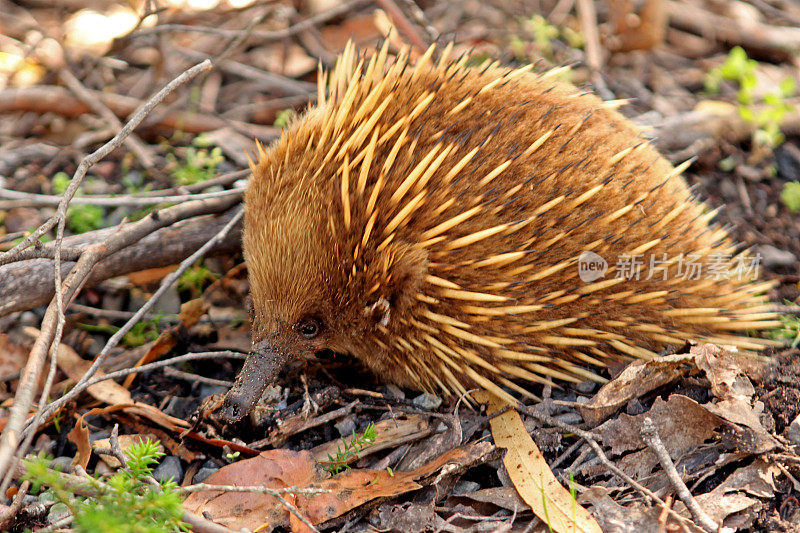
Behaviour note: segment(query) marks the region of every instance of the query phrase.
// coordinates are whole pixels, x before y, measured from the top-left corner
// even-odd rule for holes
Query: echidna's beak
[[[268,343],[263,341],[256,344],[246,359],[234,385],[225,396],[220,412],[221,417],[228,423],[236,422],[252,411],[265,389],[276,377],[288,360],[287,354],[275,349]]]

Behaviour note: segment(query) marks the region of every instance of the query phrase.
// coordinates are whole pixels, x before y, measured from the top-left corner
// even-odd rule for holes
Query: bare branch
[[[19,383],[13,406],[0,439],[0,472],[6,472],[5,478],[0,486],[0,492],[4,492],[11,480],[14,470],[12,462],[24,454],[33,434],[20,446],[21,429],[31,408],[39,379],[43,369],[46,357],[51,346],[58,346],[63,325],[63,302],[71,300],[87,280],[92,269],[98,261],[140,239],[152,230],[152,226],[162,227],[172,221],[161,219],[156,221],[152,215],[138,223],[132,224],[114,234],[103,244],[89,247],[79,260],[64,282],[58,287],[56,300],[50,304],[44,318],[39,336],[34,344]],[[35,232],[12,250],[0,255],[0,264],[5,264],[33,242],[35,235],[49,224],[58,224],[56,241],[55,270],[54,283],[60,279],[60,242],[63,236],[67,208],[90,167],[121,145],[123,141],[165,97],[181,85],[199,74],[212,68],[211,61],[204,61],[179,75],[134,112],[130,119],[115,137],[81,161],[63,197],[56,214]],[[40,407],[32,426],[37,427],[44,404],[40,402]],[[180,207],[190,206],[193,202],[189,202]],[[142,234],[140,230],[149,230]]]

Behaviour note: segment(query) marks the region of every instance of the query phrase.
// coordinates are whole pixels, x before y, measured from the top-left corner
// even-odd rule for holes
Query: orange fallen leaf
[[[89,439],[89,432],[84,420],[84,415],[76,416],[76,422],[75,426],[68,434],[68,439],[77,445],[77,453],[76,458],[72,462],[78,464],[85,469],[87,466],[91,457],[92,450],[92,446]]]
[[[396,496],[423,487],[419,482],[443,468],[449,471],[472,464],[486,456],[494,447],[488,442],[477,442],[448,452],[415,470],[407,472],[391,472],[383,470],[351,469],[332,477],[326,472],[308,451],[295,452],[281,449],[262,452],[259,456],[227,465],[207,478],[206,484],[242,486],[260,486],[273,489],[282,489],[292,487],[326,490],[321,494],[287,494],[283,497],[294,506],[311,524],[320,524],[376,498]],[[216,522],[230,528],[269,531],[276,527],[292,528],[296,532],[307,530],[305,525],[290,514],[276,497],[267,494],[212,491],[202,491],[190,495],[184,503],[184,508],[194,513],[208,516]]]

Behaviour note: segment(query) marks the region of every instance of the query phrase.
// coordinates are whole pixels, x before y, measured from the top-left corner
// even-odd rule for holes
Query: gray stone
[[[90,442],[93,442],[98,440],[103,439],[109,438],[111,434],[110,430],[104,430],[101,430],[91,433],[89,437]]]
[[[202,483],[209,476],[218,470],[219,466],[215,463],[210,460],[205,462],[195,475],[193,482],[196,483]]]
[[[339,432],[342,437],[347,437],[351,435],[356,428],[355,422],[353,418],[349,417],[339,421],[334,425]]]
[[[44,504],[55,503],[56,499],[53,493],[49,491],[46,491],[41,493],[38,497],[38,501]]]
[[[469,494],[470,493],[475,492],[480,489],[480,484],[473,481],[461,480],[457,482],[452,491],[452,494],[457,495]]]
[[[153,472],[153,477],[159,481],[166,481],[169,479],[177,483],[182,482],[184,471],[179,458],[171,455],[163,458],[160,464],[155,469]]]
[[[66,472],[71,470],[72,464],[72,458],[65,456],[60,456],[52,459],[51,465],[56,469],[62,472]]]
[[[442,403],[442,399],[435,395],[428,393],[424,393],[413,399],[412,403],[416,406],[421,408],[430,410],[437,409]]]
[[[786,430],[786,437],[790,440],[792,444],[800,446],[800,414],[791,423]]]
[[[48,513],[47,518],[48,523],[53,524],[71,515],[70,511],[66,504],[58,502],[54,504],[50,509]]]
[[[198,393],[199,397],[204,398],[208,397],[214,394],[222,394],[227,393],[228,387],[219,385],[203,384],[199,387]]]
[[[771,267],[792,266],[796,264],[797,259],[793,253],[785,250],[781,250],[770,245],[761,245],[756,247],[755,252],[761,257],[761,266],[766,267]]]
[[[403,400],[405,399],[405,393],[397,386],[393,384],[388,384],[384,387],[386,396],[392,399]]]

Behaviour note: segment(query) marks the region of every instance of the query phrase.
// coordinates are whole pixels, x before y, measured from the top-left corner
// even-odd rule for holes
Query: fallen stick
[[[100,261],[94,268],[86,283],[87,287],[97,284],[106,279],[142,270],[167,266],[178,263],[193,253],[220,231],[233,215],[232,209],[221,215],[209,215],[190,218],[154,232],[128,247]],[[12,312],[27,310],[47,303],[54,296],[54,271],[52,259],[36,258],[0,266],[0,317]],[[116,228],[96,231],[64,239],[64,247],[69,248],[84,248],[104,241]],[[210,255],[231,254],[240,249],[240,227],[211,250]],[[76,266],[74,261],[63,261],[62,269],[65,276]]]
[[[41,85],[22,88],[11,88],[0,90],[0,113],[20,111],[30,111],[40,113],[53,113],[67,117],[73,118],[92,111],[89,106],[78,99],[67,89],[60,86],[48,85]],[[231,127],[246,135],[255,134],[262,140],[271,140],[279,134],[280,130],[273,127],[243,123],[238,121],[222,119],[217,116],[187,111],[167,112],[155,122],[155,126],[196,134]],[[127,96],[96,91],[87,90],[90,95],[98,100],[120,118],[126,118],[142,104],[141,100]]]

